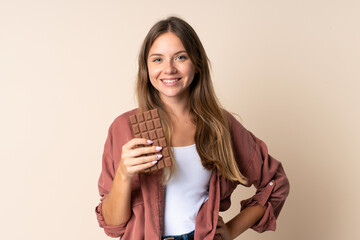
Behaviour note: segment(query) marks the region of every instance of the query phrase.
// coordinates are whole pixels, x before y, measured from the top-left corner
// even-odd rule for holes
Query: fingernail
[[[156,161],[152,161],[152,164],[156,164],[158,162]]]
[[[163,156],[160,154],[158,155],[156,155],[156,159],[159,159]]]
[[[161,146],[157,146],[156,149],[158,151],[159,151],[163,148]]]
[[[154,142],[151,140],[147,140],[147,143],[152,144]]]

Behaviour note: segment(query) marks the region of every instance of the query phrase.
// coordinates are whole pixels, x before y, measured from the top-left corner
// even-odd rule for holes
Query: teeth
[[[168,83],[173,83],[179,80],[180,79],[172,79],[170,80],[162,80],[163,82]]]

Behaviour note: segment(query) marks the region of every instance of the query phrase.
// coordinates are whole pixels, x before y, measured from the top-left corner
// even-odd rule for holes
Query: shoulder
[[[136,114],[138,112],[138,108],[136,108],[129,111],[123,113],[116,117],[113,121],[110,127],[112,129],[116,129],[124,127],[129,127],[130,125],[129,117],[132,115]]]
[[[251,160],[253,154],[256,147],[256,139],[254,135],[249,131],[235,118],[233,114],[225,110],[224,109],[224,113],[227,118],[228,124],[229,129],[235,153],[235,154],[242,163],[244,165],[242,169],[242,170],[246,169],[248,164],[245,163]]]
[[[240,131],[247,131],[243,125],[236,119],[234,115],[238,115],[230,112],[225,109],[222,109],[223,112],[228,124],[230,132],[242,130]]]
[[[137,108],[123,113],[114,119],[109,128],[108,134],[114,143],[115,142],[116,142],[121,145],[133,138],[132,135],[131,124],[129,118],[132,115],[137,113],[138,109]]]

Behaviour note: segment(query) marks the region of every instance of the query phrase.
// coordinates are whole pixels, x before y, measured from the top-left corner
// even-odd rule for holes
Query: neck
[[[188,117],[190,112],[190,107],[189,94],[184,94],[187,96],[183,96],[180,98],[165,98],[167,99],[162,98],[162,100],[164,104],[166,109],[170,115],[172,119],[176,120],[177,119],[181,119],[185,117]]]

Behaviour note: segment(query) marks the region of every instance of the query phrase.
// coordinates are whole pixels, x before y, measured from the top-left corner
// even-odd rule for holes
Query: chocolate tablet
[[[130,116],[130,122],[132,126],[133,133],[135,138],[142,138],[149,139],[153,141],[153,146],[160,146],[163,148],[160,152],[163,156],[155,165],[149,168],[145,169],[145,172],[149,172],[154,171],[161,169],[165,167],[171,166],[171,161],[163,130],[157,109],[153,109],[148,111],[143,112]],[[146,156],[157,155],[158,153],[153,154],[146,154],[141,156]],[[146,145],[138,145],[140,148]]]

